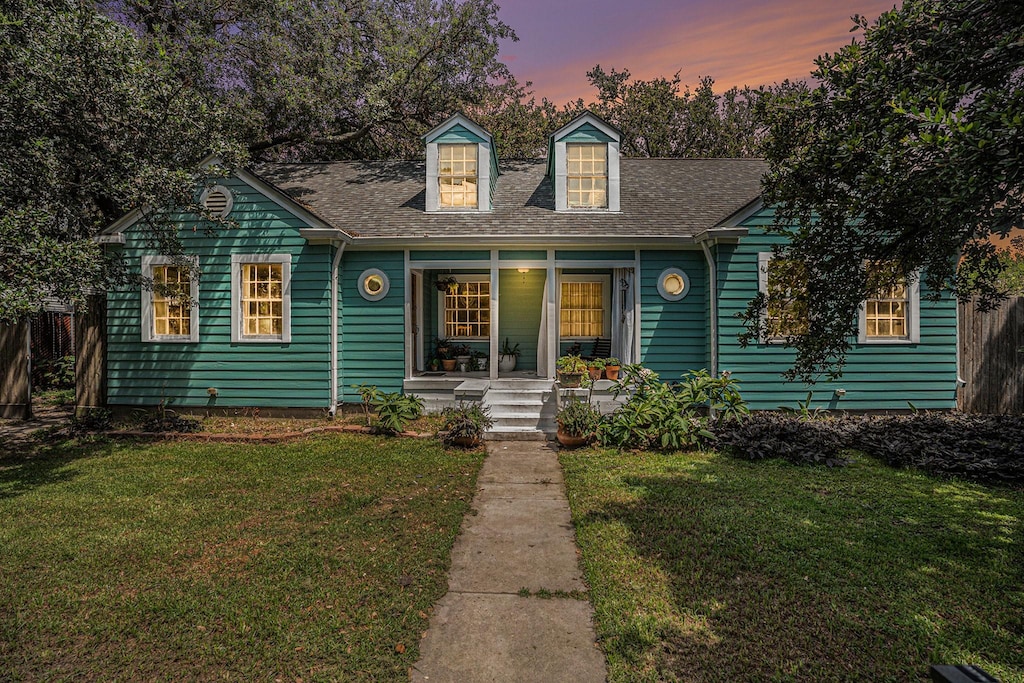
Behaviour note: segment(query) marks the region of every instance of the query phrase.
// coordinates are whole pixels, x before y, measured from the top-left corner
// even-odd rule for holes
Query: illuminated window
[[[438,144],[439,165],[438,167],[439,203],[440,208],[476,208],[478,203],[477,154],[478,156],[478,144]]]
[[[808,313],[806,299],[798,296],[800,289],[806,281],[806,277],[803,266],[798,261],[773,257],[772,253],[761,253],[759,257],[759,279],[760,291],[767,296],[767,305],[762,325],[763,331],[762,338],[767,341],[808,334]]]
[[[488,338],[490,334],[490,282],[486,280],[460,280],[446,291],[443,297],[443,336],[447,338]]]
[[[147,256],[142,258],[142,274],[152,280],[152,287],[142,291],[142,337],[143,341],[176,342],[198,342],[198,283],[192,272],[198,261],[194,258],[187,259],[192,263],[181,263],[181,258],[175,259],[163,256]]]
[[[567,143],[566,147],[567,161],[567,204],[569,208],[607,208],[607,144],[597,144]]]
[[[664,299],[668,301],[677,301],[682,299],[688,294],[690,287],[689,279],[685,272],[676,267],[672,267],[664,270],[659,277],[658,282],[658,287],[659,295]]]
[[[610,297],[609,279],[595,276],[572,276],[564,275],[560,285],[560,338],[593,338],[609,336],[608,316]]]
[[[360,296],[369,301],[378,301],[384,298],[389,291],[390,285],[388,276],[382,271],[376,268],[366,269],[360,276],[358,280]]]
[[[234,255],[232,257],[232,284],[234,311],[232,319],[232,341],[237,342],[255,341],[290,342],[290,255]]]
[[[910,294],[905,277],[895,275],[892,264],[867,264],[867,277],[870,288],[874,290],[874,294],[866,299],[864,306],[864,337],[868,340],[908,340],[910,336]]]

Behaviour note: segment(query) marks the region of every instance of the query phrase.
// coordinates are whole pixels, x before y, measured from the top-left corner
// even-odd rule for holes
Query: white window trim
[[[489,340],[491,336],[467,337],[447,337],[445,327],[445,293],[439,291],[437,307],[438,338],[472,342],[485,341]],[[456,274],[444,275],[444,278],[453,278],[458,282],[487,282],[491,285],[492,297],[493,299],[493,284],[489,273],[481,273],[477,274]],[[494,329],[494,311],[489,309],[490,315],[490,330],[493,335]]]
[[[152,278],[152,267],[162,265],[183,265],[182,259],[191,264],[193,271],[190,275],[190,291],[189,295],[192,303],[190,314],[190,335],[154,335],[153,294],[152,288],[142,288],[141,293],[141,341],[149,343],[194,343],[199,341],[199,306],[198,257],[193,255],[184,257],[174,257],[163,255],[146,255],[141,257],[141,274],[147,278]]]
[[[596,208],[568,207],[568,162],[566,145],[574,143],[563,140],[557,140],[554,145],[555,162],[554,167],[555,171],[554,186],[556,211],[574,213],[620,213],[620,178],[619,143],[615,141],[605,143],[607,147],[607,180],[606,193],[607,207]]]
[[[426,173],[425,206],[426,211],[432,213],[472,213],[489,212],[491,208],[490,179],[491,165],[491,145],[486,142],[477,143],[467,142],[460,143],[454,142],[449,143],[436,141],[427,143],[426,158]],[[446,144],[476,144],[478,152],[477,159],[477,207],[440,207],[439,170],[440,166],[439,157],[439,146]]]
[[[877,337],[871,338],[867,337],[866,314],[866,300],[861,303],[858,312],[858,344],[869,345],[907,345],[920,343],[920,271],[916,271],[909,276],[906,288],[907,292],[907,325],[908,335],[904,337]]]
[[[281,343],[286,344],[291,342],[291,309],[290,300],[291,254],[231,254],[231,339],[232,343]],[[244,313],[241,299],[242,294],[241,273],[242,264],[282,263],[282,335],[242,335],[242,318]]]
[[[558,326],[559,339],[567,341],[576,341],[593,340],[595,336],[561,336],[562,283],[569,282],[602,282],[602,305],[605,312],[603,319],[603,328],[601,338],[611,338],[611,276],[598,274],[560,274],[558,281],[558,317],[555,322]]]

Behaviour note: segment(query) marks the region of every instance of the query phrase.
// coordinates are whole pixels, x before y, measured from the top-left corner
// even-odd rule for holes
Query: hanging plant
[[[457,294],[459,285],[458,281],[453,277],[450,276],[446,278],[439,278],[436,283],[436,287],[438,291],[453,294]]]

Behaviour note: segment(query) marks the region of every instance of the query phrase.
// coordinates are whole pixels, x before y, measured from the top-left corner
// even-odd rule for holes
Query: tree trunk
[[[107,402],[106,365],[106,294],[88,296],[87,308],[76,316],[76,415],[81,415],[92,409],[105,407]]]

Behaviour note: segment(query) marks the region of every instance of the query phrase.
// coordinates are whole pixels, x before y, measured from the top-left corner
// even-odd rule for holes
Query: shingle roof
[[[264,164],[256,172],[335,227],[355,237],[520,237],[543,236],[587,237],[611,236],[664,237],[689,237],[713,227],[758,198],[765,162],[757,159],[622,159],[620,163],[620,213],[555,212],[552,184],[546,176],[544,160],[502,162],[493,197],[493,211],[485,213],[467,212],[425,213],[425,168],[423,162],[401,161],[358,161],[288,164]]]

